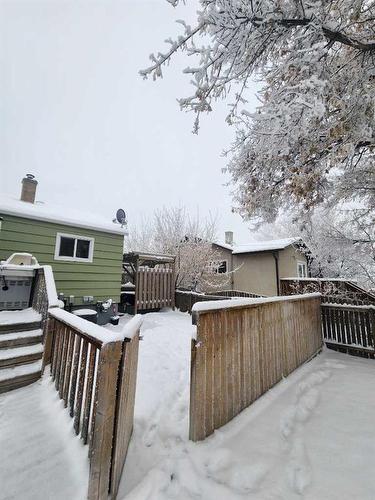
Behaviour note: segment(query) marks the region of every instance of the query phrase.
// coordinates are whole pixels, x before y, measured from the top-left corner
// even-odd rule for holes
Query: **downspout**
[[[231,260],[230,258],[231,266],[231,270],[230,268],[231,274],[231,289],[234,290],[234,275],[233,268],[234,270],[233,263],[233,251],[231,251]]]
[[[273,256],[275,260],[276,279],[277,293],[278,297],[280,294],[280,287],[279,268],[279,256],[278,252],[273,252]]]

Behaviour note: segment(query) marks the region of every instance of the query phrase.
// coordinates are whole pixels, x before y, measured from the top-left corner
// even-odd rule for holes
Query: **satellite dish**
[[[124,225],[126,222],[126,215],[124,210],[120,208],[120,209],[117,210],[116,215],[116,220],[122,225]]]

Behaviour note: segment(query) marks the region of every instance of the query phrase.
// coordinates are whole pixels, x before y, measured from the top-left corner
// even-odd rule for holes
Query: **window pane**
[[[218,269],[218,273],[221,274],[226,273],[227,271],[227,262],[225,261],[223,261],[219,263]]]
[[[303,263],[299,263],[298,266],[298,277],[303,277],[301,278],[307,277],[307,269],[305,264]]]
[[[89,259],[90,242],[89,240],[77,240],[77,244],[76,255],[77,258],[82,258]]]
[[[59,256],[75,257],[74,256],[74,249],[75,239],[73,238],[65,237],[61,237],[60,240]]]

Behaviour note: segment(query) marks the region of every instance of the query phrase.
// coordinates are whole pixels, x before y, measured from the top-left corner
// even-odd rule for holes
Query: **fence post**
[[[119,363],[122,350],[122,341],[105,344],[101,348],[100,353],[94,402],[95,416],[93,420],[92,439],[89,479],[88,500],[103,500],[108,498],[112,447],[112,442],[114,430],[114,419],[115,413]]]
[[[45,368],[47,364],[51,363],[51,355],[53,338],[55,334],[55,320],[49,317],[45,321],[44,336],[44,344],[42,364],[42,373],[44,373]]]

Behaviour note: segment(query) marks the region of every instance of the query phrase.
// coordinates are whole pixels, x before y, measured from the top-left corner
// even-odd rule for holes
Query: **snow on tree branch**
[[[195,28],[182,23],[184,33],[175,40],[168,40],[171,50],[152,56],[153,65],[141,72],[143,76],[162,77],[162,67],[170,62],[176,52],[184,51],[195,63],[184,70],[192,79],[193,95],[179,99],[180,108],[196,112],[195,129],[197,133],[201,114],[212,111],[216,99],[227,99],[234,93],[227,122],[236,126],[236,138],[231,149],[228,170],[236,187],[235,200],[238,211],[243,217],[263,221],[274,221],[281,207],[308,211],[328,201],[358,200],[368,208],[375,209],[375,115],[375,0],[249,0],[201,0]],[[259,96],[261,103],[254,113],[249,112],[246,99],[255,76],[264,83]]]

